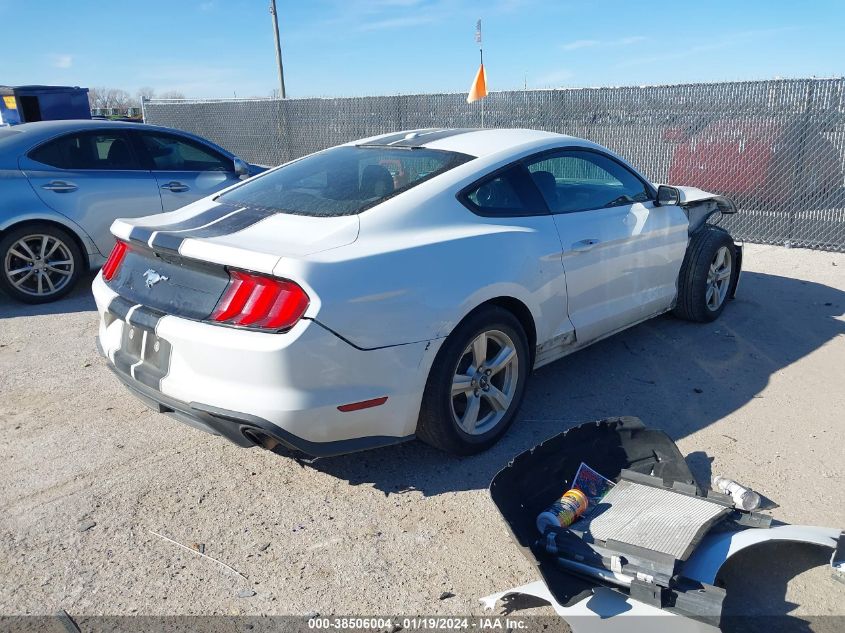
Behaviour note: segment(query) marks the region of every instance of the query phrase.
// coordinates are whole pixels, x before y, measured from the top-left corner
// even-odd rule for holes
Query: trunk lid
[[[115,275],[108,283],[124,299],[165,313],[196,319],[208,318],[228,285],[229,280],[228,267],[270,275],[282,258],[297,258],[350,244],[358,238],[359,216],[313,217],[280,213],[258,208],[227,205],[203,201],[170,213],[135,219],[117,219],[112,226],[112,234],[129,243],[129,249]]]
[[[210,315],[229,283],[229,276],[224,266],[186,259],[178,255],[155,252],[148,248],[133,244],[127,252],[121,264],[111,280],[107,282],[113,290],[130,303],[149,307],[164,313],[195,319],[205,319]]]
[[[281,257],[298,258],[347,245],[357,240],[360,224],[358,216],[323,217],[301,216],[255,207],[229,205],[210,201],[196,204],[174,212],[141,218],[116,220],[112,226],[112,234],[134,245],[149,248],[157,254],[179,255],[183,258],[270,274]]]

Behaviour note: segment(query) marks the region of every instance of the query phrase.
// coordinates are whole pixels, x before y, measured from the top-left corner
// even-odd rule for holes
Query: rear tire
[[[705,224],[692,236],[679,274],[677,303],[674,312],[677,317],[694,322],[710,322],[718,318],[731,298],[739,270],[739,264],[735,245],[729,233],[720,227]]]
[[[531,361],[526,333],[518,320],[510,311],[490,304],[469,315],[448,337],[435,358],[424,392],[416,434],[419,439],[441,450],[458,455],[468,455],[482,452],[496,443],[512,424],[523,398]]]
[[[0,240],[0,288],[12,298],[25,303],[36,304],[54,301],[67,294],[74,286],[84,268],[84,259],[74,238],[66,231],[48,224],[32,224],[10,230]]]

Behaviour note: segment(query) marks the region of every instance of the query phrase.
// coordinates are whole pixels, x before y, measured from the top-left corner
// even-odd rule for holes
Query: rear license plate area
[[[160,389],[160,380],[168,374],[172,348],[169,342],[159,336],[151,329],[129,323],[123,322],[120,347],[115,353],[114,358],[116,368],[134,379],[155,389]]]

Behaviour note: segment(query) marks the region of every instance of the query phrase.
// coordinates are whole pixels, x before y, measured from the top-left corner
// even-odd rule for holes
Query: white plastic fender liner
[[[752,528],[737,532],[712,533],[706,536],[685,563],[680,573],[689,578],[708,584],[713,584],[722,566],[731,556],[749,547],[763,543],[779,541],[814,544],[834,549],[834,557],[841,539],[845,538],[839,529],[812,526],[790,525],[784,525],[765,529]],[[843,561],[837,561],[833,558],[831,563],[837,573],[842,573]]]

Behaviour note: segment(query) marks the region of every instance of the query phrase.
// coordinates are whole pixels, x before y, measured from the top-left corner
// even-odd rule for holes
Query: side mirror
[[[680,192],[677,188],[666,185],[659,185],[657,192],[656,206],[666,206],[679,205],[681,197]]]
[[[233,158],[234,170],[235,174],[241,177],[250,177],[250,169],[249,165],[245,161],[238,157]]]

